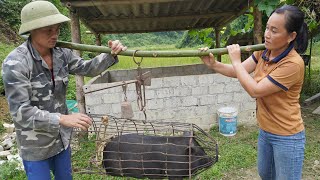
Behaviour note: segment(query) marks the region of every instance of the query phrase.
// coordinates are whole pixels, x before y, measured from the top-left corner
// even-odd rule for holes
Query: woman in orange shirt
[[[304,20],[304,13],[294,6],[286,5],[274,10],[268,20],[264,35],[266,50],[254,52],[248,59],[241,63],[241,54],[239,44],[227,46],[232,65],[216,62],[212,54],[201,58],[205,65],[217,72],[229,77],[237,78],[249,95],[257,99],[257,118],[259,126],[258,149],[258,170],[260,177],[264,180],[280,179],[291,180],[301,179],[304,156],[305,140],[305,130],[301,116],[301,111],[299,103],[300,94],[303,83],[304,75],[304,62],[299,53],[305,52],[307,45],[307,26]],[[249,75],[254,71],[254,77]],[[208,48],[201,48],[202,52]]]

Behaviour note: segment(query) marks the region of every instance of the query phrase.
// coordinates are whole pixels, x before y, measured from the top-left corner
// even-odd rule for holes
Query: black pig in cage
[[[116,176],[156,179],[175,179],[190,178],[195,175],[210,167],[218,161],[218,147],[216,141],[208,134],[196,125],[191,123],[168,122],[160,121],[148,121],[127,119],[104,115],[91,115],[94,120],[93,125],[89,130],[88,135],[84,135],[80,130],[74,129],[71,142],[72,150],[72,165],[74,173],[100,174]]]

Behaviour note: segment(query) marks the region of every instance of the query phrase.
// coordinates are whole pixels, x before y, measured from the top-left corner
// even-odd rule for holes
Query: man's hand
[[[201,59],[205,65],[212,69],[214,69],[214,68],[216,64],[215,58],[214,57],[212,53],[209,53],[209,56],[202,56]],[[208,50],[208,47],[203,47],[205,48],[200,48],[198,49],[202,52],[204,52]]]
[[[60,118],[59,123],[62,125],[69,127],[74,127],[79,128],[85,131],[92,125],[92,119],[88,116],[84,114],[78,113],[74,113],[76,114],[65,115],[61,115]]]
[[[122,51],[124,51],[128,48],[127,47],[122,45],[122,43],[118,40],[113,41],[109,40],[108,43],[109,48],[111,48],[111,54],[115,56]]]

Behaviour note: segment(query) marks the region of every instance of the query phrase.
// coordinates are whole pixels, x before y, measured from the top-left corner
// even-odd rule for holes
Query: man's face
[[[32,41],[42,48],[51,48],[55,47],[60,31],[60,24],[57,24],[53,25],[37,29],[31,31],[30,34],[31,32]]]

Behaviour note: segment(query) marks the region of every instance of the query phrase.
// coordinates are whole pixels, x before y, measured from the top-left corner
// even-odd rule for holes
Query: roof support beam
[[[122,18],[116,17],[118,18],[114,18],[106,19],[108,18],[103,19],[99,19],[95,20],[95,19],[88,20],[89,23],[90,21],[90,24],[103,24],[107,22],[110,23],[125,23],[129,20],[133,22],[138,22],[155,21],[167,21],[180,20],[191,19],[208,18],[212,18],[213,16],[217,17],[224,16],[232,16],[237,15],[233,12],[227,12],[215,13],[211,12],[213,13],[209,13],[197,15],[186,15],[176,16],[170,17],[172,16],[158,17],[144,17],[140,18],[136,17],[130,18],[131,17],[126,18]]]
[[[98,6],[105,5],[103,6],[112,5],[118,5],[135,4],[145,4],[147,3],[152,4],[161,3],[178,2],[182,2],[186,0],[133,0],[110,0],[106,1],[100,0],[93,0],[91,1],[81,1],[67,2],[66,5],[70,7],[85,7],[94,6]]]

